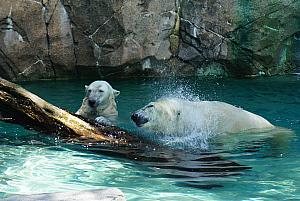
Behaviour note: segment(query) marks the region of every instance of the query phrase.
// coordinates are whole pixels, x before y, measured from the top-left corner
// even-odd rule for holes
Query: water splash
[[[151,86],[153,88],[157,89],[154,93],[154,99],[156,100],[162,98],[179,98],[185,100],[193,101],[210,100],[210,95],[200,92],[196,84],[196,79],[195,82],[188,81],[184,79],[176,78],[168,78],[170,79],[166,79],[154,82]]]
[[[190,108],[190,111],[185,112],[189,115],[186,116],[189,126],[178,134],[177,136],[158,133],[154,135],[151,133],[145,132],[139,133],[149,139],[163,144],[169,146],[181,149],[188,149],[186,150],[194,149],[209,150],[209,142],[212,137],[216,135],[216,129],[219,123],[219,116],[213,116],[209,119],[210,123],[208,124],[203,121],[199,121],[199,118],[203,118],[197,114],[197,112]],[[153,96],[154,101],[160,99],[171,98],[180,99],[188,101],[198,101],[211,100],[210,94],[206,93],[202,93],[199,89],[196,84],[198,80],[190,81],[185,80],[187,79],[173,78],[168,78],[170,79],[159,80],[151,84],[151,88],[155,89]],[[171,127],[170,130],[174,130]]]
[[[181,129],[180,134],[175,136],[173,135],[164,135],[160,134],[159,139],[165,144],[172,147],[189,150],[193,149],[208,150],[210,149],[210,142],[215,136],[219,135],[217,129],[219,126],[220,121],[218,116],[212,116],[208,119],[204,119],[201,115],[196,115],[194,111],[187,111],[192,114],[187,116],[185,121],[186,121],[187,126]]]
[[[139,136],[146,138],[157,143],[176,148],[189,150],[192,149],[198,149],[205,150],[209,149],[209,142],[211,138],[216,134],[215,130],[219,122],[217,117],[210,117],[213,119],[210,119],[211,123],[209,126],[200,122],[204,121],[199,121],[199,117],[192,108],[186,113],[189,113],[187,120],[189,122],[189,127],[183,131],[179,132],[177,136],[172,135],[157,133],[150,133],[144,130],[140,130],[136,131]],[[211,94],[201,92],[201,87],[198,87],[197,84],[198,80],[189,80],[178,78],[170,78],[168,79],[158,80],[148,85],[149,89],[152,89],[153,93],[149,98],[149,102],[159,100],[159,99],[170,98],[180,99],[188,101],[196,101],[211,100]],[[171,131],[174,128],[170,128]],[[146,105],[148,102],[145,102]]]

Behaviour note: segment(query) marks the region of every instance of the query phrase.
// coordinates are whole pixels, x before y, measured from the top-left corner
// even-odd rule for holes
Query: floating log
[[[91,142],[125,145],[137,139],[125,131],[117,127],[97,126],[73,114],[51,104],[41,98],[18,85],[10,82],[4,79],[0,78],[0,120],[7,122],[21,125],[26,128],[33,129],[42,133],[54,135],[63,140],[77,140]]]

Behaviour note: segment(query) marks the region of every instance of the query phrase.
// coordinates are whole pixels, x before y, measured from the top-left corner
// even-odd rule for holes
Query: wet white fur
[[[146,116],[150,121],[142,125],[142,128],[154,132],[169,135],[181,136],[190,133],[204,133],[208,135],[214,135],[220,133],[235,133],[251,129],[270,128],[274,127],[271,123],[262,117],[242,109],[226,103],[217,101],[201,101],[193,102],[185,100],[172,98],[163,99],[150,103],[146,106],[137,112]]]
[[[103,117],[111,121],[114,121],[118,115],[117,106],[115,100],[115,99],[120,93],[120,92],[112,88],[112,87],[108,82],[104,81],[94,81],[94,82],[89,85],[90,86],[85,86],[86,92],[86,94],[84,98],[81,106],[77,112],[75,113],[82,116],[92,121],[93,121],[98,117]],[[96,101],[97,106],[95,107],[90,107],[88,103],[89,98],[95,99]]]

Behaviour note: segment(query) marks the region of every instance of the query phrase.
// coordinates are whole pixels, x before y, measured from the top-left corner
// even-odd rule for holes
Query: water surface
[[[138,130],[130,120],[131,112],[158,98],[169,96],[184,97],[191,100],[218,100],[227,102],[263,116],[275,125],[293,130],[295,135],[285,139],[285,136],[290,134],[283,129],[279,137],[270,131],[262,131],[258,133],[240,133],[233,137],[226,137],[218,142],[210,142],[207,150],[199,149],[193,138],[182,143],[174,143],[166,141],[159,142],[165,146],[155,147],[145,147],[145,150],[128,150],[128,154],[118,155],[116,150],[103,151],[102,148],[65,144],[49,136],[44,136],[33,131],[28,131],[15,125],[0,122],[0,196],[5,197],[15,194],[29,194],[118,187],[124,192],[128,200],[291,200],[300,198],[300,158],[300,144],[299,140],[300,132],[300,79],[296,77],[273,77],[243,80],[227,79],[200,79],[196,78],[174,79],[149,79],[109,80],[113,87],[121,91],[120,95],[117,99],[119,114],[119,126],[139,135],[145,135]],[[52,103],[61,107],[75,112],[80,105],[84,92],[84,85],[89,84],[91,80],[85,81],[52,81],[21,83],[21,85]]]

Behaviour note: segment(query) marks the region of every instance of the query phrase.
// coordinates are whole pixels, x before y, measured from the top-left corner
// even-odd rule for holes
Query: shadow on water
[[[217,187],[223,187],[225,181],[236,181],[236,178],[246,173],[251,167],[238,162],[239,157],[243,157],[253,153],[260,152],[263,157],[276,157],[283,152],[288,143],[288,136],[292,136],[293,131],[283,128],[276,128],[276,129],[247,132],[222,136],[210,142],[210,148],[206,150],[194,148],[184,149],[179,149],[178,144],[174,147],[140,138],[139,141],[134,141],[130,146],[79,142],[68,143],[69,139],[67,141],[55,139],[54,137],[47,137],[40,134],[34,134],[30,131],[20,131],[25,135],[20,137],[12,136],[8,138],[2,138],[0,142],[1,145],[11,144],[15,146],[31,145],[44,147],[57,150],[66,148],[71,150],[99,155],[103,155],[111,157],[122,162],[128,162],[139,165],[134,167],[145,169],[147,171],[140,171],[140,175],[144,178],[167,178],[171,179],[179,186],[183,186],[201,189],[209,189]]]
[[[153,178],[169,178],[175,181],[177,186],[186,186],[203,189],[208,189],[216,187],[222,187],[221,182],[230,180],[234,180],[233,176],[243,175],[245,171],[252,168],[222,157],[222,153],[217,153],[205,151],[189,151],[181,149],[176,149],[171,147],[163,146],[147,141],[142,142],[129,146],[120,146],[105,144],[91,144],[87,146],[83,146],[78,144],[65,144],[61,145],[70,149],[82,152],[89,152],[95,154],[109,156],[123,161],[129,160],[134,163],[138,164],[147,169],[147,171],[141,171],[142,176],[146,178],[150,177]]]
[[[111,157],[122,162],[129,163],[135,166],[135,168],[140,168],[144,170],[139,173],[146,178],[170,178],[179,186],[187,186],[195,188],[206,189],[224,186],[220,183],[224,181],[234,180],[234,176],[244,175],[245,171],[251,169],[251,167],[243,165],[231,160],[222,157],[222,153],[218,153],[198,151],[190,151],[163,146],[147,141],[140,142],[130,146],[121,146],[106,144],[80,144],[63,142],[54,138],[30,131],[25,131],[23,128],[19,127],[16,132],[19,133],[23,133],[23,135],[11,135],[11,134],[1,138],[0,145],[4,145],[22,146],[31,145],[37,147],[45,148],[57,151],[67,149],[84,153],[88,153],[95,154],[100,156],[103,155]]]
[[[217,187],[222,187],[228,181],[234,181],[239,177],[247,173],[252,167],[243,164],[239,162],[239,158],[253,157],[253,154],[260,158],[271,157],[280,157],[283,153],[287,153],[288,145],[290,141],[295,136],[293,131],[288,129],[278,127],[274,129],[253,130],[236,134],[226,135],[214,140],[210,142],[211,147],[207,150],[199,149],[182,149],[161,145],[146,140],[130,146],[117,146],[98,144],[93,144],[85,148],[79,145],[64,144],[63,146],[80,151],[86,151],[101,155],[105,155],[124,160],[130,159],[130,161],[141,165],[149,171],[141,171],[143,178],[169,178],[176,182],[176,185],[202,189],[209,189]]]

